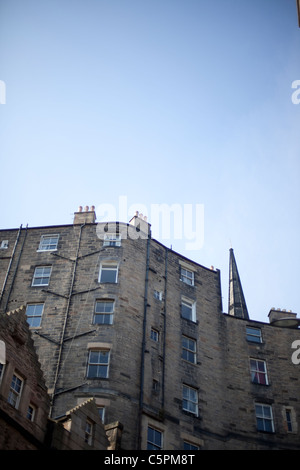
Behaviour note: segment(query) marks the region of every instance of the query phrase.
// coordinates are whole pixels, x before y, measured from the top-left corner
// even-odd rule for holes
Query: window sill
[[[247,343],[252,345],[261,346],[259,345],[263,345],[266,343],[262,342],[252,341],[246,338]]]
[[[58,251],[58,250],[56,247],[55,249],[51,249],[45,250],[47,249],[41,250],[43,249],[38,249],[37,252],[51,252]]]
[[[270,435],[275,435],[275,431],[271,431],[261,430],[257,429],[257,432],[260,433]]]
[[[181,315],[181,319],[185,320],[186,321],[191,324],[197,325],[199,324],[198,320],[194,320],[186,318],[182,316]]]
[[[103,243],[103,248],[121,248],[121,245],[104,244]]]
[[[105,381],[109,380],[109,377],[86,377],[86,380],[96,381],[95,380],[101,381],[105,380]]]
[[[184,363],[189,364],[193,366],[196,366],[197,364],[197,362],[192,362],[187,360],[183,358],[180,359],[184,362]]]
[[[265,387],[267,388],[271,386],[271,384],[267,383],[269,384],[263,384],[251,381],[250,383],[253,385],[261,387]]]
[[[180,279],[180,283],[181,282],[185,285],[189,286],[190,287],[195,287],[195,284],[191,284],[184,281],[185,280]]]
[[[30,286],[35,288],[42,287],[47,287],[50,285],[48,284],[41,284],[35,285],[33,284]]]
[[[102,282],[98,281],[98,284],[103,285],[116,285],[119,283],[117,282]]]
[[[184,409],[180,410],[186,415],[190,417],[197,418],[199,418],[199,414],[194,413],[186,410]]]

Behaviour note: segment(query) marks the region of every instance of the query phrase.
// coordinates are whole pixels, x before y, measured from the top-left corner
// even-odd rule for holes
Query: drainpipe
[[[25,242],[27,235],[28,224],[26,225],[25,234],[23,240],[16,267],[14,272],[12,281],[10,287],[6,302],[5,304],[4,311],[8,310],[7,309],[8,304],[9,300],[13,287],[15,279],[19,265]],[[17,239],[16,243],[18,242],[22,225],[19,230],[18,238]],[[15,247],[16,249],[16,245],[15,243]],[[4,288],[3,291],[4,293]]]
[[[82,229],[85,225],[85,223],[80,226],[80,230],[78,240],[78,244],[73,269],[71,283],[68,298],[63,327],[61,338],[59,344],[59,348],[58,357],[55,375],[53,387],[53,391],[51,397],[51,403],[49,416],[51,417],[53,409],[55,398],[58,379],[61,366],[62,354],[63,350],[63,346],[65,339],[66,328],[69,315],[69,311],[71,300],[73,289],[78,258],[79,250],[81,241]]]
[[[146,263],[145,287],[144,302],[143,330],[141,360],[140,386],[139,409],[139,418],[138,441],[138,449],[141,449],[141,439],[142,431],[141,433],[142,421],[143,400],[144,396],[144,380],[145,356],[146,334],[146,324],[147,314],[148,292],[149,268],[150,246],[150,241],[151,235],[149,231],[147,240]]]
[[[162,381],[162,411],[164,411],[165,395],[165,363],[166,341],[166,320],[167,310],[166,306],[167,298],[167,288],[168,266],[168,252],[169,250],[166,246],[165,255],[165,279],[164,300],[164,326],[163,347],[163,360]]]
[[[10,272],[11,267],[15,253],[16,249],[19,239],[22,227],[22,225],[21,225],[18,231],[17,237],[14,246],[13,251],[10,258],[9,266],[8,266],[6,274],[1,292],[0,300],[0,304],[1,303],[5,289],[7,282],[8,277]]]

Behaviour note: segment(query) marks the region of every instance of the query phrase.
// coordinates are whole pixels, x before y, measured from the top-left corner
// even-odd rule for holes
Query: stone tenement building
[[[26,316],[26,308],[23,306],[15,310],[0,315],[0,450],[100,450],[116,448],[117,442],[116,435],[117,422],[105,427],[101,421],[97,407],[93,398],[89,399],[70,410],[56,420],[49,419],[50,401],[42,370],[39,362]]]
[[[93,397],[104,423],[120,422],[123,426],[121,448],[130,450],[141,449],[187,450],[208,449],[299,449],[300,389],[300,366],[294,346],[300,340],[299,323],[295,313],[271,309],[268,323],[254,321],[249,318],[233,250],[230,250],[229,314],[223,312],[219,270],[205,267],[173,251],[152,238],[150,225],[137,213],[129,223],[96,223],[96,215],[93,207],[75,212],[73,224],[67,225],[0,230],[0,258],[1,314],[25,305],[27,318],[44,375],[51,403],[50,418],[55,419],[87,400]]]

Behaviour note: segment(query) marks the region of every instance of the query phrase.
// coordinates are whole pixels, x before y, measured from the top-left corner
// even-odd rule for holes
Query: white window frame
[[[19,374],[14,373],[11,382],[8,398],[8,403],[12,405],[17,410],[19,406],[22,393],[24,384],[24,379],[18,375]],[[20,382],[20,389],[18,384],[17,381]]]
[[[103,260],[100,265],[99,276],[98,282],[102,284],[110,283],[111,284],[116,284],[118,281],[118,276],[119,266],[117,261],[105,260]],[[102,273],[105,271],[115,271],[115,281],[105,281],[101,280],[102,276]]]
[[[32,287],[39,287],[48,286],[49,284],[52,270],[52,266],[37,266],[35,269],[32,282]],[[42,270],[42,274],[44,274],[44,270],[46,269],[50,269],[49,275],[38,275],[38,270]],[[36,284],[35,281],[38,279],[48,279],[48,281],[47,282],[39,283]]]
[[[180,266],[180,280],[186,284],[192,286],[194,286],[194,271],[192,271],[183,266]]]
[[[44,304],[42,303],[30,303],[32,304],[27,304],[26,308],[27,324],[28,322],[30,328],[38,328],[42,325],[41,324],[44,308]],[[33,325],[32,322],[35,318],[36,319],[39,318],[39,324],[37,325]],[[40,307],[41,305],[42,309],[41,314],[38,310],[38,312],[34,311],[36,310],[36,307]],[[31,312],[28,311],[32,309],[30,308],[33,307],[33,311]],[[33,319],[32,321],[30,320]]]
[[[87,418],[86,420],[85,427],[85,434],[84,441],[90,446],[92,446],[93,442],[93,437],[94,425],[93,421]]]
[[[163,448],[163,433],[161,430],[157,429],[153,426],[149,424],[147,428],[147,450],[162,450]],[[154,437],[157,436],[161,437],[160,438],[160,442],[159,442],[155,439],[151,440],[153,439],[149,437],[149,432],[150,428],[153,432]]]
[[[260,328],[253,327],[249,326],[246,326],[246,337],[247,341],[257,343],[259,344],[262,343],[262,333]]]
[[[198,417],[198,390],[193,387],[183,384],[182,393],[182,408],[183,410],[193,414]]]
[[[112,299],[97,299],[95,302],[94,312],[93,319],[93,324],[98,325],[109,325],[113,324],[114,306],[115,301]],[[104,306],[102,311],[98,310],[97,312],[97,305],[100,304],[108,304]],[[104,320],[102,321],[96,321],[97,318]],[[111,310],[107,307],[111,304]],[[110,321],[105,321],[108,319]]]
[[[101,406],[97,406],[98,411],[101,422],[104,424],[105,420],[105,406],[99,405]]]
[[[255,403],[255,411],[257,427],[257,430],[260,431],[266,432],[273,433],[275,432],[274,427],[274,423],[272,407],[273,406],[262,403]],[[262,413],[258,413],[257,407],[262,407]],[[266,423],[270,424],[271,426],[271,430],[267,428]],[[259,425],[259,421],[257,420],[261,420],[260,421],[263,426]],[[266,410],[270,411],[267,415]]]
[[[197,343],[195,339],[182,335],[182,359],[192,364],[196,364],[196,353]],[[187,358],[187,357],[193,356],[193,361],[192,361]],[[193,349],[192,350],[191,345],[194,345]],[[188,342],[186,343],[188,344],[184,344],[184,341]],[[186,357],[183,356],[186,355]]]
[[[200,449],[201,448],[197,445],[193,444],[192,443],[185,440],[184,439],[183,446],[183,450],[196,451]]]
[[[89,379],[105,379],[109,377],[110,354],[110,350],[102,348],[96,349],[90,349],[88,358],[87,377]],[[95,375],[90,375],[89,371],[91,366],[92,368],[93,366],[97,366],[97,374]],[[92,354],[94,354],[97,353],[98,355],[98,362],[91,362],[91,358]],[[98,368],[103,368],[105,370],[105,374],[104,375],[98,374]],[[107,361],[101,361],[101,356],[102,352],[105,356],[107,353]]]
[[[35,418],[36,411],[36,407],[31,403],[28,405],[27,412],[26,416],[29,421],[33,422]],[[30,413],[30,408],[33,411],[31,412]]]
[[[151,340],[153,340],[155,342],[159,342],[159,331],[156,329],[152,327],[151,326],[150,336]]]
[[[120,247],[121,245],[121,234],[111,233],[110,234],[106,234],[104,235],[103,246],[116,247]]]
[[[154,290],[154,298],[157,300],[162,301],[162,292],[157,290]]]
[[[181,307],[180,305],[181,311],[181,317],[189,321],[196,322],[196,301],[194,301],[185,297],[182,297],[181,300]],[[190,308],[191,314],[191,318],[187,318],[189,317],[183,315],[182,307],[184,306]]]
[[[262,385],[269,385],[268,378],[267,370],[266,361],[259,359],[250,357],[250,367],[251,379],[252,383]],[[263,364],[263,369],[259,368],[259,363]],[[261,380],[261,375],[264,379],[265,380]],[[255,364],[252,363],[255,361]]]
[[[40,240],[39,247],[37,251],[56,251],[57,249],[59,238],[59,234],[45,234],[47,235],[42,235]],[[55,240],[56,238],[56,242],[55,243],[51,242],[50,243],[51,239]],[[47,240],[48,238],[49,242],[47,244]]]

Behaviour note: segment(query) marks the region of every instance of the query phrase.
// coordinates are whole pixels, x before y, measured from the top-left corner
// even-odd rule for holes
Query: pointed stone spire
[[[235,316],[240,318],[249,319],[249,316],[245,299],[243,292],[242,286],[239,275],[233,250],[231,247],[230,251],[229,268],[229,290],[228,307],[228,311],[229,315]]]

